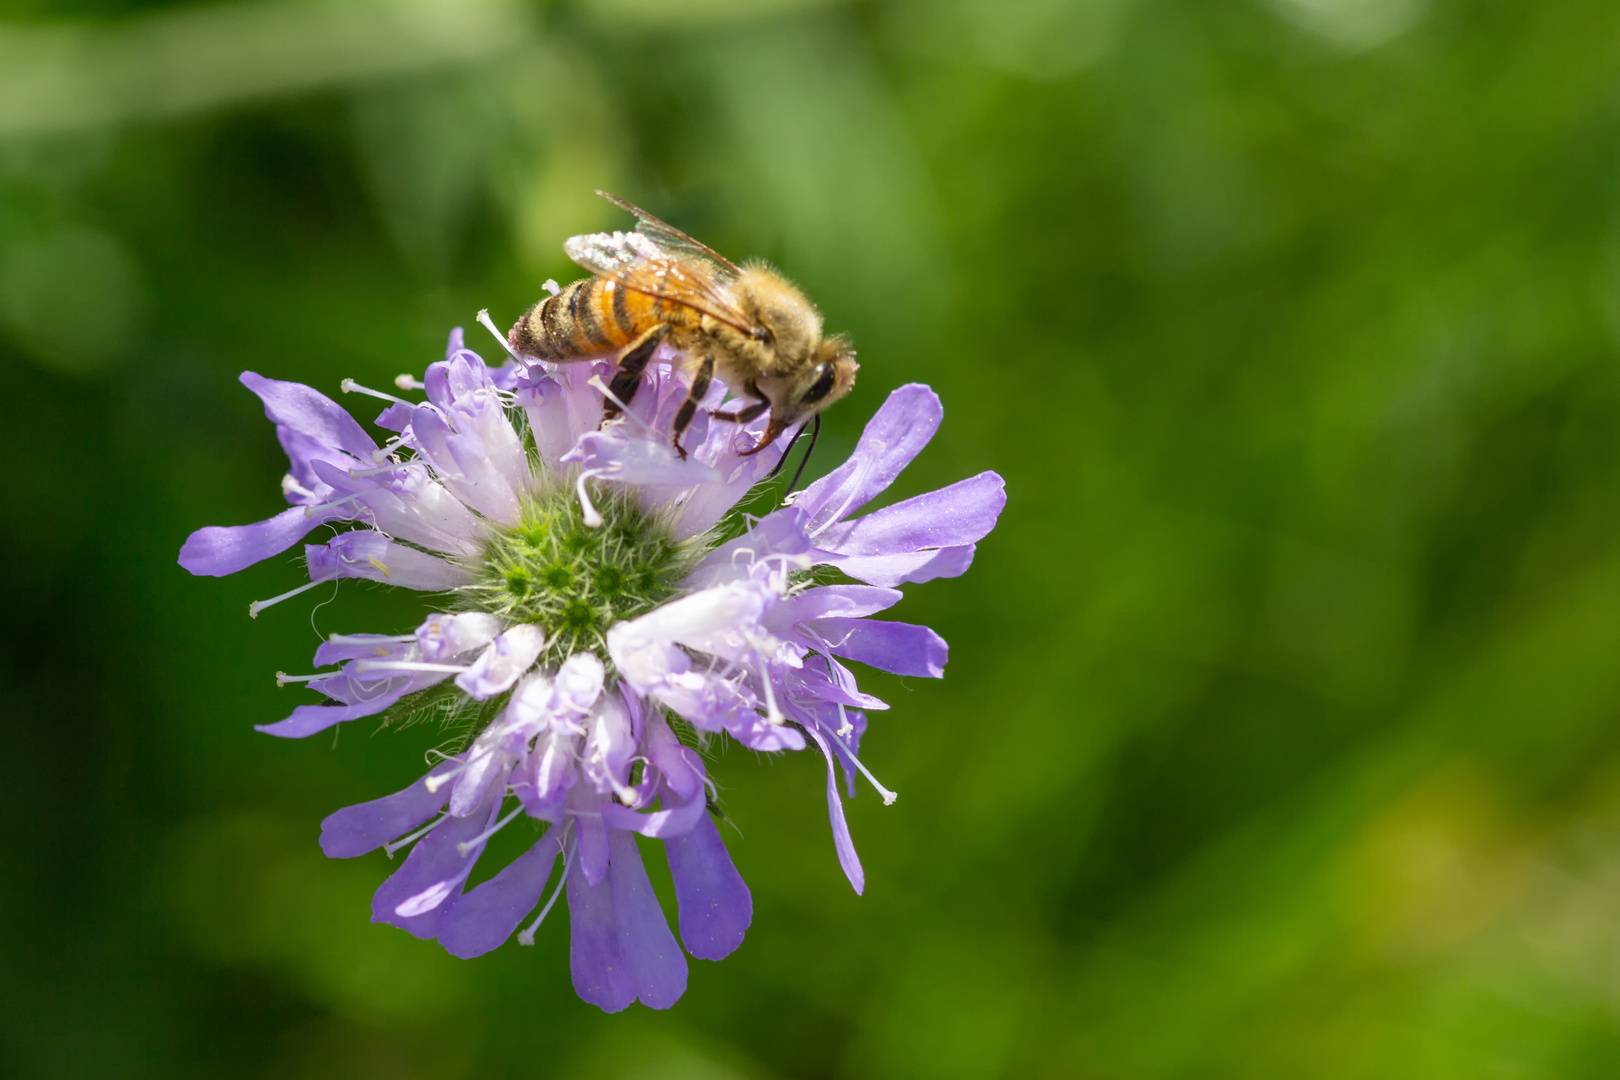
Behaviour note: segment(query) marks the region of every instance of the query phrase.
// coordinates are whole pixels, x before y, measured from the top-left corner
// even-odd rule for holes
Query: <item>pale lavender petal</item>
[[[516,390],[516,399],[528,415],[537,450],[547,468],[557,474],[563,470],[561,459],[581,436],[596,429],[602,418],[602,397],[588,382],[594,376],[611,378],[612,365],[602,362],[575,362],[558,365],[549,374],[539,365],[532,365],[526,374],[519,377]]]
[[[466,756],[466,768],[455,778],[448,809],[453,816],[461,817],[474,813],[496,781],[504,785],[515,758],[481,736]]]
[[[443,675],[425,683],[419,680],[401,679],[395,681],[397,688],[391,689],[372,700],[342,705],[299,705],[288,718],[275,723],[255,726],[255,730],[283,738],[302,738],[319,732],[339,723],[374,715],[387,709],[407,694],[443,679]]]
[[[636,984],[620,948],[620,938],[616,924],[610,883],[604,879],[592,886],[577,861],[568,868],[567,891],[571,928],[570,966],[573,985],[580,998],[610,1013],[621,1011],[636,999]]]
[[[816,620],[811,624],[837,655],[900,675],[941,678],[949,655],[947,643],[930,628],[913,624],[865,619],[828,618]]]
[[[781,601],[767,617],[765,623],[768,628],[785,630],[797,624],[824,617],[864,617],[888,609],[904,597],[900,590],[862,585],[832,585],[808,589]]]
[[[735,867],[713,821],[705,814],[686,835],[664,841],[677,897],[680,934],[687,951],[699,959],[718,961],[732,953],[742,942],[752,918],[752,896]]]
[[[241,382],[261,398],[268,418],[275,423],[316,439],[329,446],[338,447],[357,457],[368,460],[377,447],[353,417],[329,398],[302,384],[268,379],[251,372],[245,372],[239,377]]]
[[[644,813],[636,812],[623,805],[607,804],[603,806],[603,820],[610,830],[635,832],[653,838],[664,839],[681,836],[688,832],[705,816],[706,800],[701,793],[687,798],[683,801],[669,799],[673,792],[665,788],[665,809]]]
[[[793,503],[810,515],[810,532],[814,532],[855,512],[887,488],[933,437],[944,414],[937,396],[928,386],[910,383],[893,391],[865,428],[853,454],[844,464],[807,487]]]
[[[447,786],[440,784],[430,787],[429,781],[458,767],[460,763],[453,759],[441,763],[406,789],[378,799],[344,808],[328,816],[321,824],[320,847],[329,858],[350,858],[365,854],[427,822],[444,806],[449,794]]]
[[[484,700],[508,689],[533,665],[544,643],[545,631],[535,624],[521,623],[504,630],[483,652],[469,670],[456,676],[456,685],[476,699]]]
[[[907,583],[922,583],[936,578],[960,576],[971,566],[975,549],[974,544],[908,554],[846,557],[823,551],[813,552],[816,563],[831,566],[856,579],[877,586],[892,587]]]
[[[430,833],[415,844],[404,864],[377,889],[372,902],[372,921],[395,925],[422,939],[434,938],[444,906],[458,896],[484,847],[481,841],[463,853],[457,846],[471,841],[487,828],[500,805],[500,798],[493,791],[486,805],[487,812],[460,818],[448,817]]]
[[[314,666],[323,667],[352,660],[402,659],[408,655],[412,645],[410,641],[402,642],[389,635],[365,634],[333,636],[336,640],[328,640],[319,645],[314,655]]]
[[[685,958],[653,891],[634,839],[630,834],[614,830],[610,832],[611,863],[609,885],[614,917],[619,939],[619,950],[629,970],[637,995],[644,1005],[656,1009],[668,1009],[683,995],[687,982],[687,967]]]
[[[849,556],[885,555],[968,545],[981,539],[993,529],[1006,502],[1005,483],[996,472],[987,471],[956,484],[885,507],[854,521],[832,524],[813,535],[817,547]]]
[[[283,426],[276,426],[277,437],[289,459],[289,473],[298,484],[311,492],[314,497],[284,488],[284,493],[289,501],[301,505],[308,505],[322,501],[329,494],[326,482],[320,479],[316,471],[317,464],[340,468],[346,471],[360,463],[351,455],[316,438]]]
[[[630,431],[626,421],[620,420],[602,430],[587,432],[561,460],[562,464],[578,464],[582,469],[596,472],[599,479],[625,483],[691,486],[720,481],[720,476],[716,471],[694,458],[680,459],[670,443]]]
[[[618,693],[609,693],[601,697],[588,721],[588,733],[582,764],[583,774],[605,797],[623,789],[628,783],[629,768],[636,753],[636,744],[632,734],[629,715]]]
[[[479,956],[496,948],[508,939],[525,917],[537,904],[559,855],[559,845],[552,829],[528,851],[503,868],[500,873],[465,894],[440,918],[437,939],[451,954],[464,959]]]
[[[307,535],[312,529],[337,515],[331,512],[310,512],[300,506],[288,509],[267,520],[249,525],[229,527],[209,526],[193,532],[180,550],[179,564],[193,574],[201,576],[226,576],[285,551]]]
[[[570,793],[569,808],[576,821],[578,862],[586,880],[593,884],[599,884],[606,875],[609,859],[608,831],[602,818],[601,809],[604,800],[590,786],[580,785]]]
[[[703,589],[747,578],[756,563],[770,556],[796,556],[808,554],[811,545],[804,531],[804,514],[793,507],[785,507],[764,517],[748,532],[715,549],[703,558],[682,584],[687,589]]]
[[[323,581],[349,577],[366,579],[422,591],[446,591],[469,583],[471,579],[465,570],[444,560],[393,541],[375,530],[357,529],[340,535],[324,545],[306,545],[305,554],[311,580]]]
[[[827,770],[827,796],[830,820],[839,862],[856,893],[861,894],[864,890],[864,873],[850,835],[838,790],[832,750],[816,724],[812,721],[805,723],[805,730],[816,743],[826,760]]]
[[[472,650],[481,650],[493,642],[505,625],[499,617],[481,612],[465,612],[456,614],[437,613],[430,616],[416,631],[416,643],[420,648],[423,661],[435,663],[445,663]]]

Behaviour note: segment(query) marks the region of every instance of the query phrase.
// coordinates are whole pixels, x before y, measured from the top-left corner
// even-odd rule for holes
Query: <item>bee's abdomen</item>
[[[556,294],[538,303],[513,327],[509,344],[522,355],[556,361],[611,352],[628,344],[650,327],[663,322],[665,304],[645,294],[621,287],[614,281],[592,277],[571,283]]]

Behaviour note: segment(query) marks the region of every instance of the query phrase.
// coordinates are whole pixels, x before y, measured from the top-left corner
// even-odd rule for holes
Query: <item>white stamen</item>
[[[542,284],[542,288],[552,296],[556,296],[560,294],[561,288],[555,280],[549,278]]]
[[[363,659],[356,661],[355,674],[361,674],[374,671],[439,672],[458,674],[469,670],[468,666],[410,661],[378,661]]]
[[[467,768],[467,763],[463,763],[456,768],[443,773],[431,776],[425,781],[425,788],[430,793],[436,793],[443,786],[452,780]]]
[[[388,459],[390,455],[404,443],[405,437],[401,435],[388,440],[371,455],[374,462],[380,463]]]
[[[276,671],[276,682],[278,689],[293,683],[305,683],[322,679],[335,677],[341,672],[330,672],[305,675],[290,675],[281,671]]]
[[[400,463],[388,463],[372,469],[350,469],[348,473],[351,479],[360,479],[412,468],[427,468],[427,463],[419,459]]]
[[[260,613],[267,608],[309,590],[324,582],[322,581],[313,581],[266,600],[252,602],[249,606],[249,617],[256,619]]]
[[[881,795],[884,805],[891,805],[899,798],[896,793],[883,786],[867,768],[841,740],[835,737],[832,741],[844,755]]]
[[[517,936],[520,945],[533,946],[536,932],[547,916],[562,892],[567,880],[568,872],[574,853],[574,846],[570,844],[564,854],[561,877],[555,889],[535,920]]]
[[[320,498],[317,494],[301,485],[289,472],[283,477],[282,488],[284,495],[296,494],[306,498],[315,499]]]
[[[425,390],[425,383],[417,380],[412,376],[408,374],[402,374],[395,377],[394,384],[400,389],[406,391],[418,391]]]
[[[391,859],[396,851],[410,844],[431,832],[448,818],[448,814],[442,814],[419,829],[395,841],[383,845],[384,853]]]
[[[840,738],[846,738],[854,732],[854,727],[847,714],[845,706],[841,703],[836,703],[842,723],[838,730],[834,734]]]
[[[586,489],[586,481],[597,476],[611,475],[618,469],[596,469],[583,471],[576,481],[576,489],[581,506],[584,522],[587,528],[599,528],[603,523],[603,519],[588,496]]]
[[[363,491],[357,491],[341,498],[322,504],[312,505],[305,508],[305,518],[313,518],[318,511],[335,509],[360,499],[369,492]]]
[[[386,636],[360,635],[344,635],[333,633],[327,639],[330,644],[381,644],[385,642],[392,642],[401,643],[415,641],[417,636],[413,634]]]
[[[345,378],[340,385],[342,392],[347,393],[357,392],[383,400],[413,406],[414,404],[396,396],[368,388],[359,384],[353,378]]]
[[[496,834],[522,812],[524,808],[521,802],[513,810],[477,836],[467,841],[457,844],[457,852],[464,856],[473,848]]]
[[[481,309],[476,317],[477,321],[493,335],[507,354],[515,361],[524,362],[523,358],[516,353],[509,343],[506,336],[500,332],[493,322],[487,309]]]
[[[632,413],[626,403],[620,400],[602,380],[600,375],[592,375],[587,384],[602,393],[605,399],[612,402],[619,408],[621,416],[633,421],[639,425],[643,431],[650,435],[654,434],[652,427],[646,421]]]

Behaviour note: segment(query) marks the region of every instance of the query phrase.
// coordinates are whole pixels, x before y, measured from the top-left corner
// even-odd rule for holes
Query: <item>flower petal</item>
[[[865,619],[827,618],[815,620],[810,624],[827,642],[832,651],[839,656],[900,675],[941,678],[948,658],[948,644],[930,628],[913,624]]]
[[[807,487],[792,504],[810,514],[809,530],[813,533],[854,513],[886,488],[931,440],[944,414],[938,397],[927,385],[908,384],[893,391],[865,428],[854,452],[845,463]]]
[[[462,896],[440,919],[437,939],[451,954],[464,959],[479,956],[496,948],[507,940],[540,899],[559,854],[559,843],[551,830],[538,842],[493,877]]]
[[[688,974],[685,958],[671,931],[648,878],[632,834],[612,829],[609,835],[611,859],[609,886],[620,953],[626,963],[637,995],[644,1004],[655,1009],[668,1009],[683,995]]]
[[[303,384],[268,379],[251,372],[243,372],[238,379],[263,400],[267,417],[274,423],[318,440],[326,445],[343,449],[356,457],[368,460],[378,447],[348,412],[324,395]]]
[[[519,623],[502,632],[480,655],[469,670],[455,676],[456,685],[475,699],[485,700],[510,688],[535,661],[545,641],[545,631],[534,623]]]
[[[339,535],[325,545],[305,545],[305,555],[311,581],[323,581],[349,577],[366,579],[422,591],[445,591],[466,584],[471,580],[466,571],[447,561],[395,542],[375,530],[357,529]]]
[[[333,518],[336,514],[316,512],[313,516],[301,506],[291,508],[263,521],[248,525],[227,527],[211,526],[198,529],[189,536],[179,554],[179,564],[193,574],[201,576],[226,576],[287,550],[317,526]]]
[[[812,536],[816,547],[850,556],[886,555],[968,545],[981,539],[993,529],[1006,502],[1005,481],[991,470],[950,486],[885,507],[851,522],[832,524]]]
[[[580,864],[576,861],[568,868],[567,891],[571,929],[570,967],[573,985],[579,997],[609,1013],[620,1012],[636,999],[636,985],[622,952],[614,914],[610,883],[604,879],[594,886],[588,881]]]
[[[406,789],[384,797],[344,808],[328,816],[321,824],[320,847],[329,858],[350,858],[365,854],[425,823],[443,807],[450,795],[446,785],[435,785],[437,791],[429,789],[429,780],[459,767],[459,762],[453,759],[441,763]]]
[[[848,557],[817,550],[813,557],[817,563],[833,567],[853,578],[876,586],[893,587],[907,583],[922,583],[936,578],[961,576],[971,565],[975,550],[974,544],[905,554]]]
[[[481,841],[463,853],[458,845],[471,841],[488,827],[500,807],[501,798],[493,789],[481,812],[464,817],[447,817],[431,832],[416,843],[402,866],[381,885],[373,897],[372,921],[395,925],[422,939],[433,938],[446,903],[458,896],[484,847]]]
[[[807,721],[804,726],[805,730],[816,743],[826,759],[827,769],[827,796],[830,820],[839,862],[856,893],[861,894],[864,890],[864,872],[853,844],[839,795],[832,751],[824,736],[813,721]]]
[[[664,841],[678,902],[680,936],[688,952],[700,959],[719,961],[734,951],[741,944],[752,918],[752,897],[734,864],[712,820],[705,814],[686,835]]]

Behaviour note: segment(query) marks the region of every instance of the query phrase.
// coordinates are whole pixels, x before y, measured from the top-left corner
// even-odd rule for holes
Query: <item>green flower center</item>
[[[489,540],[475,574],[475,583],[464,592],[477,608],[514,620],[542,626],[550,643],[539,662],[554,666],[576,652],[591,651],[611,667],[604,642],[607,630],[616,623],[638,617],[674,596],[701,551],[697,545],[678,543],[655,517],[642,511],[631,496],[604,492],[595,504],[604,521],[598,528],[588,528],[570,488],[530,502],[518,527],[497,532]]]

